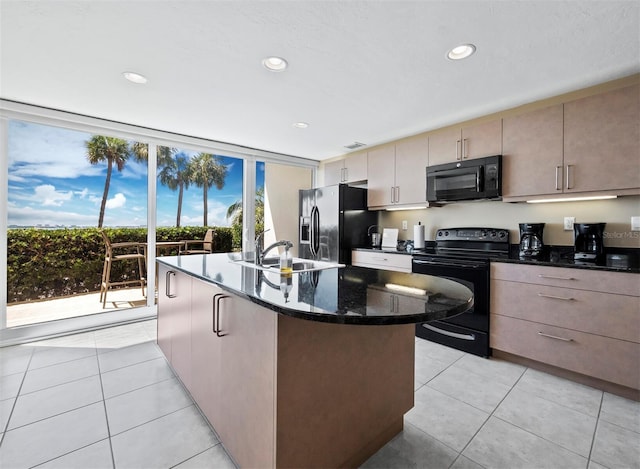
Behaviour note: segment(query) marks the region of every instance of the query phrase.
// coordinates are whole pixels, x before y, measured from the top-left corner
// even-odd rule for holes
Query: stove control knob
[[[498,234],[499,238],[505,238],[506,236],[506,232],[504,231],[499,231]]]
[[[438,231],[437,234],[438,237],[440,237],[444,234],[443,233],[442,231]]]
[[[449,232],[447,231],[446,230],[444,234],[445,238],[447,236],[449,236]]]
[[[496,231],[491,231],[490,236],[491,238],[495,238],[496,236]]]

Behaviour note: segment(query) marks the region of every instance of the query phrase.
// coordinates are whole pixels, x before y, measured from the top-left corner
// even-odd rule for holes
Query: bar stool
[[[145,254],[143,243],[133,242],[126,242],[112,243],[103,229],[101,232],[105,246],[105,257],[102,274],[100,294],[100,300],[103,304],[103,308],[106,308],[106,298],[109,287],[126,285],[139,284],[143,295],[145,294],[146,281],[144,276]],[[130,261],[132,260],[137,261],[138,271],[138,278],[129,280],[125,280],[114,282],[111,281],[111,268],[114,262],[123,261]],[[119,254],[114,254],[115,249],[123,252]]]

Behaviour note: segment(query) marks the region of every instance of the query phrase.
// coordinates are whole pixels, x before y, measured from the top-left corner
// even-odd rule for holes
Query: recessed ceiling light
[[[126,71],[128,72],[123,72],[123,76],[128,80],[134,83],[139,84],[144,84],[148,81],[146,77],[138,73],[134,72]]]
[[[271,71],[277,72],[285,70],[287,68],[288,64],[286,60],[280,57],[273,56],[263,59],[262,63],[264,67]]]
[[[472,44],[464,44],[453,48],[447,53],[447,57],[452,60],[460,60],[468,57],[476,51],[476,47]]]
[[[309,127],[309,124],[305,122],[297,122],[293,124],[294,127],[304,129]]]

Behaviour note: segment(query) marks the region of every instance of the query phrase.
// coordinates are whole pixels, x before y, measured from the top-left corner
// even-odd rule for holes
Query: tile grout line
[[[11,407],[8,418],[3,430],[2,436],[0,439],[0,448],[4,441],[6,435],[9,431],[9,425],[11,421],[11,416],[12,418],[19,396],[20,398],[20,392],[24,384],[29,367],[35,350],[31,350],[28,362],[23,374],[18,390],[13,403]]]
[[[106,401],[104,391],[104,387],[102,377],[102,373],[98,351],[97,342],[95,347],[97,365],[98,367],[98,376],[99,376],[102,399],[103,408],[107,430],[107,436],[109,443],[109,447],[111,458],[112,467],[115,468],[116,467],[112,441],[108,415],[106,405]]]
[[[590,464],[594,446],[595,444],[597,431],[600,424],[600,418],[602,411],[602,407],[604,400],[604,392],[602,392],[600,400],[600,406],[599,404],[598,414],[596,418],[596,423],[591,440],[591,444],[589,449],[588,460],[588,465]]]

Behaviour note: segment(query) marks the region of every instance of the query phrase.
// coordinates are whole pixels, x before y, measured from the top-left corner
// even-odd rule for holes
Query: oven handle
[[[487,265],[479,264],[455,263],[449,264],[445,262],[433,261],[416,259],[414,258],[412,262],[416,264],[431,265],[443,267],[459,267],[463,268],[478,269],[483,268]]]
[[[463,340],[471,341],[475,341],[475,334],[461,334],[448,331],[444,330],[428,324],[422,324],[423,327],[434,332],[447,336]]]

